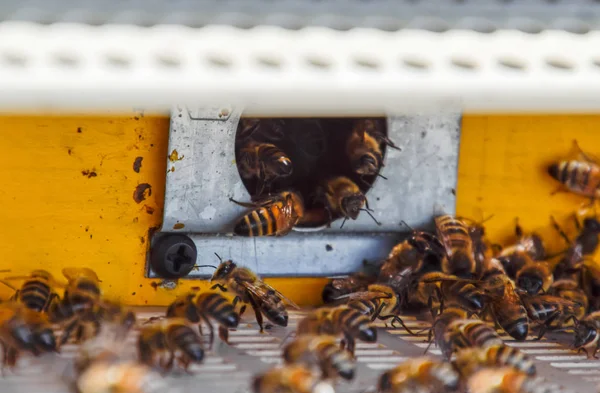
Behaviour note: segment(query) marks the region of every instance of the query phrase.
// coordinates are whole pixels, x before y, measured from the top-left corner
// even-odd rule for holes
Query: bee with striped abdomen
[[[152,367],[157,367],[165,371],[170,371],[177,360],[180,363],[186,372],[191,363],[201,363],[204,357],[204,350],[201,338],[198,335],[187,323],[185,319],[177,318],[170,318],[155,324],[142,328],[138,340],[138,350],[140,361],[145,364]]]
[[[443,272],[465,278],[478,278],[481,274],[482,268],[475,259],[472,239],[469,230],[469,226],[462,220],[450,215],[442,215],[435,218],[435,223],[438,237],[445,246],[447,257],[442,262],[442,268]]]
[[[494,274],[487,277],[483,285],[490,299],[490,308],[492,313],[499,325],[503,328],[505,332],[516,340],[521,341],[525,340],[529,331],[529,323],[527,311],[521,303],[521,299],[512,280],[502,272],[498,272],[498,274]]]
[[[451,304],[435,317],[429,333],[429,339],[430,345],[433,339],[437,347],[439,347],[443,356],[449,360],[455,350],[454,346],[455,346],[453,338],[451,334],[448,334],[448,328],[452,322],[459,320],[465,320],[468,316],[468,312],[461,307]]]
[[[574,160],[564,160],[551,164],[548,168],[548,174],[562,185],[554,193],[565,190],[594,199],[600,196],[600,166],[590,157],[581,150],[576,140],[573,143],[574,150],[578,151],[578,157]]]
[[[581,309],[581,305],[559,297],[550,295],[538,295],[534,296],[522,296],[522,301],[527,311],[530,322],[538,324],[540,328],[537,339],[541,339],[548,329],[559,328],[568,320],[572,319],[575,315],[580,313]]]
[[[350,135],[346,142],[346,155],[354,172],[362,177],[365,176],[374,176],[378,175],[380,169],[383,165],[383,154],[379,142],[365,130],[364,122],[356,122]]]
[[[477,347],[481,348],[493,345],[502,345],[503,341],[497,333],[495,329],[484,321],[472,319],[455,319],[450,322],[442,333],[442,350],[447,359],[450,359],[452,353],[464,348]]]
[[[238,166],[241,177],[245,179],[256,179],[257,185],[255,196],[262,195],[265,187],[270,185],[275,180],[291,176],[293,169],[292,161],[284,151],[272,143],[267,143],[250,141],[239,150],[237,161]]]
[[[335,389],[331,383],[327,381],[323,381],[320,374],[302,365],[289,365],[282,367],[276,367],[254,377],[252,384],[252,391],[255,393],[335,393]]]
[[[578,236],[574,240],[570,240],[566,234],[561,228],[553,217],[551,217],[552,225],[569,246],[565,253],[564,257],[560,261],[554,268],[554,279],[571,278],[575,278],[579,279],[579,274],[584,267],[585,258],[594,254],[597,249],[599,244],[600,226],[600,222],[594,217],[586,217],[583,221],[583,227],[579,222],[578,217],[574,215],[574,221],[579,232]]]
[[[530,376],[523,372],[518,371],[510,367],[505,367],[501,368],[485,368],[478,371],[468,379],[467,384],[468,391],[471,393],[559,393],[563,391],[562,387],[549,385],[541,378]]]
[[[356,184],[347,177],[341,176],[327,179],[318,189],[317,192],[318,197],[324,201],[326,210],[329,217],[328,227],[336,216],[340,216],[344,218],[342,227],[347,219],[356,220],[361,210],[365,212],[379,225],[380,224],[371,213],[368,204],[367,198]]]
[[[7,367],[13,368],[16,364],[20,353],[27,352],[35,356],[50,352],[56,352],[57,348],[56,341],[53,330],[45,314],[30,309],[19,303],[13,302],[0,303],[0,342],[3,348],[3,353],[2,368]]]
[[[355,342],[355,338],[365,342],[376,342],[377,338],[377,330],[372,324],[370,318],[366,316],[359,311],[346,305],[329,308],[320,308],[310,313],[299,321],[296,331],[297,335],[310,334],[323,334],[336,336],[343,335],[344,339],[342,346],[347,348],[350,353],[354,355]]]
[[[410,392],[429,393],[453,391],[458,389],[460,380],[460,376],[451,364],[447,362],[438,360],[428,357],[419,357],[404,361],[394,368],[385,372],[379,377],[377,385],[377,393],[389,393]]]
[[[295,192],[289,191],[284,191],[273,196],[264,198],[254,203],[246,203],[238,202],[230,198],[231,201],[241,206],[252,208],[251,212],[245,215],[235,224],[234,231],[236,235],[249,237],[258,236],[282,236],[288,234],[297,223],[301,220],[304,215],[304,203],[301,195]]]
[[[517,348],[512,347],[502,344],[489,345],[491,346],[467,348],[458,351],[454,364],[464,379],[471,376],[480,369],[489,367],[494,368],[509,366],[528,375],[535,375],[536,369],[534,362],[529,356]]]
[[[263,314],[270,321],[277,325],[286,327],[288,322],[288,314],[284,304],[287,304],[295,308],[299,307],[278,291],[267,284],[256,274],[249,269],[244,267],[239,267],[232,260],[221,262],[213,274],[210,281],[215,283],[211,289],[218,288],[225,292],[230,291],[236,296],[232,303],[235,308],[238,301],[250,304],[254,310],[256,318],[262,333],[263,330]]]
[[[55,279],[52,274],[45,270],[34,270],[27,276],[6,277],[1,282],[13,280],[24,280],[21,286],[15,293],[11,299],[21,303],[26,307],[39,312],[46,312],[53,300],[59,297],[54,288],[60,285]],[[12,288],[8,283],[4,284]]]
[[[339,348],[335,336],[306,334],[298,336],[295,340],[286,346],[283,351],[283,358],[286,364],[300,364],[310,368],[315,367],[319,369],[324,379],[334,379],[338,377],[351,381],[354,377],[356,367],[352,356],[348,351]]]
[[[553,282],[553,274],[551,269],[547,262],[543,261],[534,261],[527,253],[523,252],[519,259],[524,261],[523,266],[517,271],[515,279],[517,287],[524,290],[530,295],[535,295],[539,293],[544,293],[548,291]]]
[[[215,292],[202,292],[200,293],[188,293],[177,298],[167,309],[166,314],[167,318],[184,318],[191,323],[197,323],[199,329],[200,335],[203,335],[201,324],[203,320],[208,327],[210,334],[210,348],[212,348],[214,340],[214,333],[211,319],[216,320],[219,326],[219,335],[220,339],[227,343],[230,328],[235,328],[239,325],[240,316],[236,311],[234,306],[227,298],[220,294]]]

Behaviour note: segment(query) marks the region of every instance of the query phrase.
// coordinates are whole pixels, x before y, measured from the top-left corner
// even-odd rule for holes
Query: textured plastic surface
[[[107,109],[128,110],[132,107],[168,111],[175,102],[197,108],[225,102],[244,107],[248,115],[355,115],[447,110],[471,112],[570,112],[598,111],[600,84],[600,31],[582,35],[559,31],[546,31],[536,35],[506,29],[489,35],[459,29],[440,34],[419,30],[382,31],[375,29],[355,29],[345,32],[315,27],[295,31],[265,26],[247,30],[226,26],[212,26],[199,29],[164,25],[151,28],[115,25],[97,26],[58,24],[48,26],[14,22],[0,24],[0,109],[20,111],[41,110],[86,111]]]

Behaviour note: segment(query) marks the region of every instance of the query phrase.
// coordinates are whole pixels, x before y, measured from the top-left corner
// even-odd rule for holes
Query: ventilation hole
[[[412,28],[421,29],[437,33],[442,33],[447,31],[450,29],[450,25],[444,20],[440,18],[420,18],[410,23],[408,27]]]
[[[79,61],[75,56],[65,53],[61,53],[63,54],[57,54],[53,56],[54,60],[54,62],[58,65],[62,67],[67,67],[72,68],[77,66],[79,62]]]
[[[490,20],[483,18],[466,18],[456,27],[463,27],[470,30],[480,33],[485,34],[489,34],[494,33],[497,29],[496,25]]]
[[[506,68],[513,70],[524,71],[527,67],[525,63],[522,61],[516,58],[510,57],[504,57],[506,58],[502,58],[498,59],[498,64]]]
[[[217,68],[227,68],[231,67],[233,63],[232,60],[225,56],[217,55],[210,55],[206,57],[206,62],[211,66]]]
[[[570,70],[574,68],[574,64],[565,59],[553,58],[550,58],[546,59],[546,64],[551,67],[558,70]]]
[[[166,68],[177,68],[181,66],[181,61],[178,57],[174,56],[164,55],[158,55],[157,58],[157,62],[162,66]]]
[[[478,68],[478,64],[473,60],[466,58],[452,58],[451,63],[454,67],[460,68],[464,70],[474,70]]]
[[[600,57],[595,59],[592,62],[593,65],[597,67],[600,67]]]
[[[545,28],[544,24],[536,20],[527,18],[522,18],[509,22],[509,28],[514,28],[522,32],[529,34],[538,34],[542,32]]]
[[[277,58],[268,56],[258,56],[256,60],[258,64],[262,67],[266,68],[275,69],[279,68],[283,65],[282,64],[281,60]]]
[[[5,65],[16,68],[21,67],[25,67],[27,62],[26,56],[21,54],[10,52],[4,52],[0,54],[0,61]]]
[[[354,59],[354,63],[358,66],[364,69],[374,70],[379,69],[380,65],[376,60],[371,58],[362,57],[360,58],[356,58]]]
[[[577,34],[581,35],[589,33],[591,29],[589,25],[583,21],[576,19],[564,19],[566,20],[561,20],[554,24],[553,28],[554,27],[560,30],[563,30],[573,34]]]
[[[423,59],[415,57],[406,57],[402,59],[402,61],[403,65],[409,68],[420,70],[424,70],[428,69],[431,65],[429,62]]]
[[[131,65],[131,61],[128,57],[120,55],[114,54],[108,54],[110,55],[106,55],[106,61],[108,65],[117,68],[127,68]]]
[[[315,68],[323,70],[330,68],[332,66],[331,62],[326,59],[322,57],[311,56],[307,56],[306,59],[307,64]]]

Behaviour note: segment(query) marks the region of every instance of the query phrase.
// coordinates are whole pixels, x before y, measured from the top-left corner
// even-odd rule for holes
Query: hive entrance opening
[[[295,190],[303,197],[305,208],[305,215],[296,228],[302,229],[319,228],[342,217],[338,212],[328,213],[326,198],[324,194],[328,180],[344,177],[352,181],[365,196],[378,177],[384,160],[388,132],[386,118],[256,118],[242,117],[238,125],[236,136],[236,163],[243,183],[253,200],[258,200],[269,195],[288,190]],[[365,145],[365,138],[371,141],[372,146],[379,150],[378,154],[368,154]]]

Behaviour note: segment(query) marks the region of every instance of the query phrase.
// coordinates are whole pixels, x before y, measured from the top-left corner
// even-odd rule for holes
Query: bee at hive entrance
[[[262,226],[258,235],[269,234],[284,235],[292,228],[317,229],[329,225],[340,218],[355,219],[361,211],[371,215],[366,195],[376,179],[383,165],[386,146],[397,148],[387,137],[386,118],[241,118],[237,128],[235,152],[237,166],[244,185],[257,206],[265,206],[266,201],[280,200],[283,205],[286,197],[304,205],[300,209],[290,203],[294,212],[293,222],[283,228],[268,223],[269,219],[279,222],[279,218],[265,210],[264,214],[271,217],[254,217],[255,225],[250,214],[240,220],[241,228],[235,233],[252,235],[252,228]],[[292,198],[287,191],[295,191]]]

